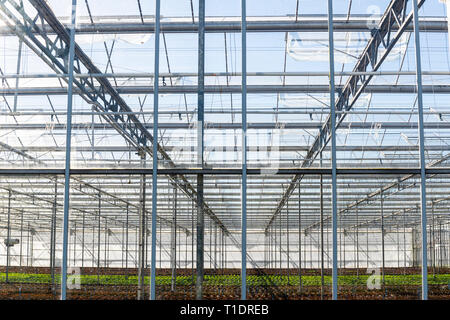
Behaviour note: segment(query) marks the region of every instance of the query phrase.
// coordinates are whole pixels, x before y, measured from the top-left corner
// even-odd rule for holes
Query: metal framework
[[[113,3],[110,14],[90,1],[0,0],[0,82],[0,265],[5,265],[6,283],[13,267],[50,267],[52,290],[63,299],[71,298],[71,267],[94,268],[100,285],[101,270],[123,269],[138,275],[136,299],[161,299],[166,295],[158,277],[170,269],[170,293],[176,294],[185,275],[193,276],[191,298],[202,299],[212,294],[205,282],[204,274],[239,274],[238,296],[243,299],[259,297],[248,276],[253,273],[263,278],[275,268],[297,284],[295,295],[305,292],[302,277],[305,269],[320,270],[320,298],[338,299],[346,289],[338,285],[338,277],[351,268],[360,277],[362,268],[380,268],[384,293],[389,268],[421,268],[420,298],[427,299],[434,288],[428,284],[428,273],[449,266],[450,110],[447,97],[450,93],[449,76],[448,20],[436,0],[381,0],[379,16],[367,15],[367,6],[329,0],[315,8],[301,0],[276,10],[267,3],[258,8],[244,0],[232,1],[233,15],[208,15],[208,1],[184,1],[178,9],[161,6],[160,0],[144,4],[133,0],[122,14]],[[61,267],[61,289],[56,288],[56,272]],[[333,276],[328,289],[323,276]],[[310,56],[297,54],[309,49]],[[63,6],[71,7],[69,17]],[[271,296],[286,294],[275,290]]]

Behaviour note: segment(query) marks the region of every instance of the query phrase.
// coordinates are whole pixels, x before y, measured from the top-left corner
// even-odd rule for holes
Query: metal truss
[[[35,18],[30,17],[22,3],[18,3],[13,0],[0,0],[1,15],[0,17],[13,32],[56,72],[66,74],[68,73],[68,50],[70,42],[69,34],[67,30],[56,17],[45,1],[41,0],[29,0],[37,12]],[[170,157],[138,119],[133,113],[131,109],[112,86],[108,79],[101,77],[89,77],[91,78],[74,79],[74,84],[79,90],[78,94],[89,103],[93,105],[94,109],[101,112],[102,117],[124,137],[129,143],[137,149],[142,156],[146,153],[152,155],[152,150],[148,147],[147,143],[156,143],[158,152],[170,167],[176,167]],[[84,73],[100,74],[101,72],[79,46],[75,43],[74,73]],[[184,176],[172,176],[173,183],[195,201],[197,191]],[[227,229],[205,203],[205,211],[220,227],[224,232],[228,233]],[[51,38],[44,28],[46,24],[51,27],[57,38]],[[154,161],[158,161],[158,155],[153,156]]]
[[[393,0],[389,5],[377,28],[371,31],[372,35],[356,64],[353,70],[354,72],[377,71],[380,67],[402,35],[406,28],[411,22],[413,18],[413,12],[407,14],[407,6],[408,0]],[[353,106],[362,93],[365,91],[373,76],[356,75],[350,77],[342,90],[338,90],[339,96],[336,102],[336,127],[339,127],[347,114],[339,112],[342,111],[350,111]],[[329,115],[325,121],[323,126],[316,137],[302,164],[302,167],[310,167],[314,161],[331,139],[331,115]],[[302,178],[302,175],[295,175],[286,191],[280,201],[273,215],[269,221],[265,229],[266,232],[277,216],[280,212]],[[419,7],[425,2],[423,0],[418,3]],[[394,24],[398,27],[396,31],[393,29]]]

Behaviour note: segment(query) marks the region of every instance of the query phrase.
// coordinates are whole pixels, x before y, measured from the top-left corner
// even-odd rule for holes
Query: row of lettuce
[[[79,280],[82,285],[96,284],[107,285],[137,285],[138,281],[137,276],[113,275],[80,275]],[[267,275],[263,276],[253,275],[247,276],[247,284],[251,286],[266,286],[273,285],[277,286],[286,285],[299,285],[300,277],[297,275]],[[8,281],[12,283],[27,283],[50,284],[52,279],[50,274],[39,274],[9,273],[8,277]],[[241,284],[241,277],[238,275],[205,275],[204,280],[204,285],[219,286],[236,286]],[[421,285],[421,275],[385,275],[385,285]],[[368,280],[369,275],[342,275],[338,277],[338,285],[366,285]],[[442,285],[450,285],[450,274],[439,274],[435,275],[429,275],[429,284]],[[308,275],[301,277],[301,284],[307,286],[321,286],[321,276],[314,276]],[[192,276],[178,276],[176,279],[176,285],[191,285],[196,282]],[[172,280],[170,276],[156,276],[156,285],[170,285]],[[0,273],[0,283],[6,283],[6,273]],[[324,276],[325,285],[331,285],[331,276]],[[55,276],[55,282],[59,283],[60,276]],[[149,284],[149,277],[145,277],[145,282]],[[370,278],[376,281],[381,279]],[[70,279],[75,280],[72,276]]]

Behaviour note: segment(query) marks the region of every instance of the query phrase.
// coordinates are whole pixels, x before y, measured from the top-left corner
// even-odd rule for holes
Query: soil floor
[[[331,299],[331,286],[325,286],[322,295],[320,286],[304,286],[300,289],[298,285],[286,285],[282,286],[248,286],[248,300],[320,300],[323,294],[323,299]],[[406,285],[386,286],[379,290],[368,290],[366,286],[348,286],[340,285],[339,290],[339,299],[348,300],[416,300],[420,299],[420,285]],[[80,290],[68,290],[66,298],[76,300],[136,300],[137,285],[93,285],[82,285]],[[48,284],[26,283],[0,283],[0,299],[29,300],[35,299],[44,300],[59,299],[59,287],[53,288]],[[167,300],[172,299],[183,300],[194,299],[195,289],[192,285],[178,285],[172,292],[170,285],[161,285],[156,287],[157,299]],[[217,285],[215,286],[204,286],[204,299],[221,300],[236,300],[240,298],[240,286],[229,285],[223,286]],[[119,268],[82,268],[80,273],[95,275],[137,275],[137,269],[131,268],[127,269]],[[450,300],[450,284],[445,285],[429,285],[429,299],[442,300]],[[248,275],[298,275],[298,269],[248,269]],[[16,272],[34,274],[49,274],[51,269],[40,267],[10,267],[8,271],[12,273]],[[420,268],[385,268],[385,275],[420,274]],[[229,274],[238,275],[240,270],[236,269],[215,270],[207,269],[204,274]],[[366,274],[366,269],[339,269],[339,275],[347,275]],[[320,269],[306,269],[302,271],[302,275],[320,275]],[[440,274],[450,274],[450,268],[441,268],[437,270],[430,269],[428,274],[432,275],[433,271]],[[177,269],[177,275],[192,275],[192,269]],[[171,275],[171,269],[157,269],[157,275]],[[332,270],[325,270],[325,275],[330,275]],[[5,272],[5,268],[0,266],[0,272]]]

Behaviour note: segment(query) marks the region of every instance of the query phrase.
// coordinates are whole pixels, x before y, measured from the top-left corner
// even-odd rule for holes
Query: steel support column
[[[355,233],[356,245],[355,251],[356,259],[357,279],[359,279],[359,231],[357,226]],[[358,207],[356,207],[355,214],[356,218],[356,222],[358,225]]]
[[[192,202],[191,205],[191,266],[192,280],[192,284],[196,283],[195,282],[194,262],[194,202]]]
[[[421,202],[420,206],[421,210],[422,256],[422,300],[428,300],[428,273],[427,266],[428,268],[427,257],[427,233],[426,228],[427,224],[426,207],[426,174],[425,170],[426,166],[425,150],[424,124],[423,107],[422,80],[421,52],[420,43],[420,38],[418,10],[418,0],[413,0],[413,22],[414,26],[415,48],[416,67],[417,87],[418,124],[420,163],[420,178],[421,182],[420,189]]]
[[[146,258],[147,230],[146,211],[145,207],[146,201],[146,176],[142,174],[140,184],[140,190],[139,223],[139,236],[138,269],[138,284],[137,299],[142,300],[145,298],[144,283],[146,263],[147,259]],[[146,161],[143,157],[142,162]]]
[[[22,40],[19,39],[18,53],[17,58],[17,63],[16,74],[18,75],[20,74],[21,64],[22,50],[23,44]],[[15,87],[16,91],[14,95],[14,100],[13,111],[16,112],[17,112],[18,97],[18,93],[17,90],[19,86],[19,78],[20,77],[16,78]]]
[[[177,220],[177,190],[178,189],[174,188],[173,193],[174,197],[173,202],[172,223],[171,232],[171,291],[175,291],[176,281],[176,270],[177,256],[176,258],[177,250],[177,230],[176,226]]]
[[[156,300],[156,294],[155,286],[156,282],[156,258],[157,226],[157,185],[158,181],[157,177],[158,167],[158,125],[159,89],[159,59],[160,37],[160,0],[156,0],[155,9],[155,36],[154,51],[155,55],[154,59],[154,90],[153,113],[153,140],[152,151],[153,159],[152,163],[153,167],[152,182],[152,205],[151,228],[151,260],[150,283],[150,300]]]
[[[241,60],[242,68],[242,110],[241,108],[242,116],[242,169],[241,202],[241,241],[242,245],[241,258],[241,299],[246,301],[247,293],[246,273],[247,253],[247,81],[246,77],[247,67],[247,45],[246,41],[247,35],[246,8],[246,0],[241,0],[241,23],[242,25],[241,30],[242,46],[241,50],[242,56]]]
[[[287,273],[288,287],[290,284],[290,251],[289,232],[289,198],[286,204],[286,246],[287,266]]]
[[[330,85],[330,107],[331,147],[332,177],[332,251],[332,258],[333,262],[332,273],[332,299],[337,300],[337,256],[337,197],[336,154],[336,125],[335,102],[335,86],[334,63],[334,46],[333,23],[333,7],[332,0],[328,0],[328,24],[329,46],[329,59],[330,73],[329,77]]]
[[[22,209],[21,214],[20,231],[20,247],[19,258],[20,256],[19,263],[19,267],[22,267],[23,251],[23,224],[24,212]]]
[[[302,241],[301,236],[302,238],[301,223],[301,189],[300,180],[298,183],[298,241],[299,243],[298,248],[298,252],[299,258],[298,256],[299,266],[299,293],[301,296],[303,287],[302,282],[302,256],[301,258],[302,250]]]
[[[5,282],[8,283],[9,281],[9,274],[10,254],[10,248],[12,243],[11,240],[11,228],[10,224],[11,216],[11,191],[9,188],[8,193],[8,202],[7,223],[7,228],[6,249],[6,277]]]
[[[199,174],[197,177],[197,195],[198,199],[197,204],[197,223],[196,227],[197,237],[196,250],[197,254],[196,259],[196,268],[197,266],[196,275],[196,299],[200,301],[203,297],[203,286],[204,264],[204,229],[205,225],[204,221],[203,194],[203,175]]]
[[[83,269],[84,265],[84,255],[85,249],[84,251],[85,245],[85,212],[83,212],[82,217],[82,233],[81,246],[82,250],[81,255],[81,266]]]
[[[125,268],[127,271],[126,277],[128,277],[128,256],[129,238],[129,222],[128,224],[129,216],[129,206],[127,203],[126,208],[126,226],[125,245]]]
[[[65,165],[64,196],[63,228],[62,268],[61,269],[62,276],[61,283],[61,300],[66,300],[67,278],[68,247],[69,217],[70,184],[70,163],[71,151],[72,112],[73,94],[74,68],[75,46],[75,34],[76,14],[77,0],[72,0],[71,22],[70,29],[70,40],[68,61],[69,77],[68,83],[67,120],[66,142]]]
[[[324,244],[324,215],[323,213],[324,209],[323,180],[323,175],[320,175],[320,265],[321,273],[320,271],[321,277],[321,300],[325,299],[324,298]],[[321,168],[323,163],[322,158],[322,151],[320,154],[320,162]]]
[[[382,256],[382,281],[383,297],[384,299],[386,294],[385,287],[385,236],[384,215],[384,203],[383,192],[380,192],[380,203],[381,223],[381,236]]]
[[[204,70],[205,56],[204,52],[205,48],[205,0],[199,0],[198,54],[198,103],[197,126],[197,162],[200,168],[204,167],[204,93]],[[197,266],[196,275],[196,299],[200,301],[203,297],[204,260],[204,228],[205,230],[204,219],[203,190],[203,174],[198,174],[197,177],[197,239],[196,250],[197,254],[196,261]]]
[[[51,277],[52,291],[54,295],[56,293],[55,282],[55,264],[56,258],[55,260],[56,248],[56,225],[57,203],[57,181],[55,177],[54,194],[54,201],[52,211],[51,223],[50,238],[50,267]]]
[[[33,260],[34,256],[33,249],[34,248],[33,244],[34,240],[35,230],[29,226],[30,230],[30,238],[31,236],[30,243],[30,252],[29,256],[30,258],[30,262],[29,266],[33,267]]]
[[[99,285],[100,281],[100,270],[101,258],[100,260],[101,250],[100,244],[101,238],[101,228],[100,230],[101,222],[101,195],[99,192],[98,197],[98,212],[97,231],[97,282]]]

